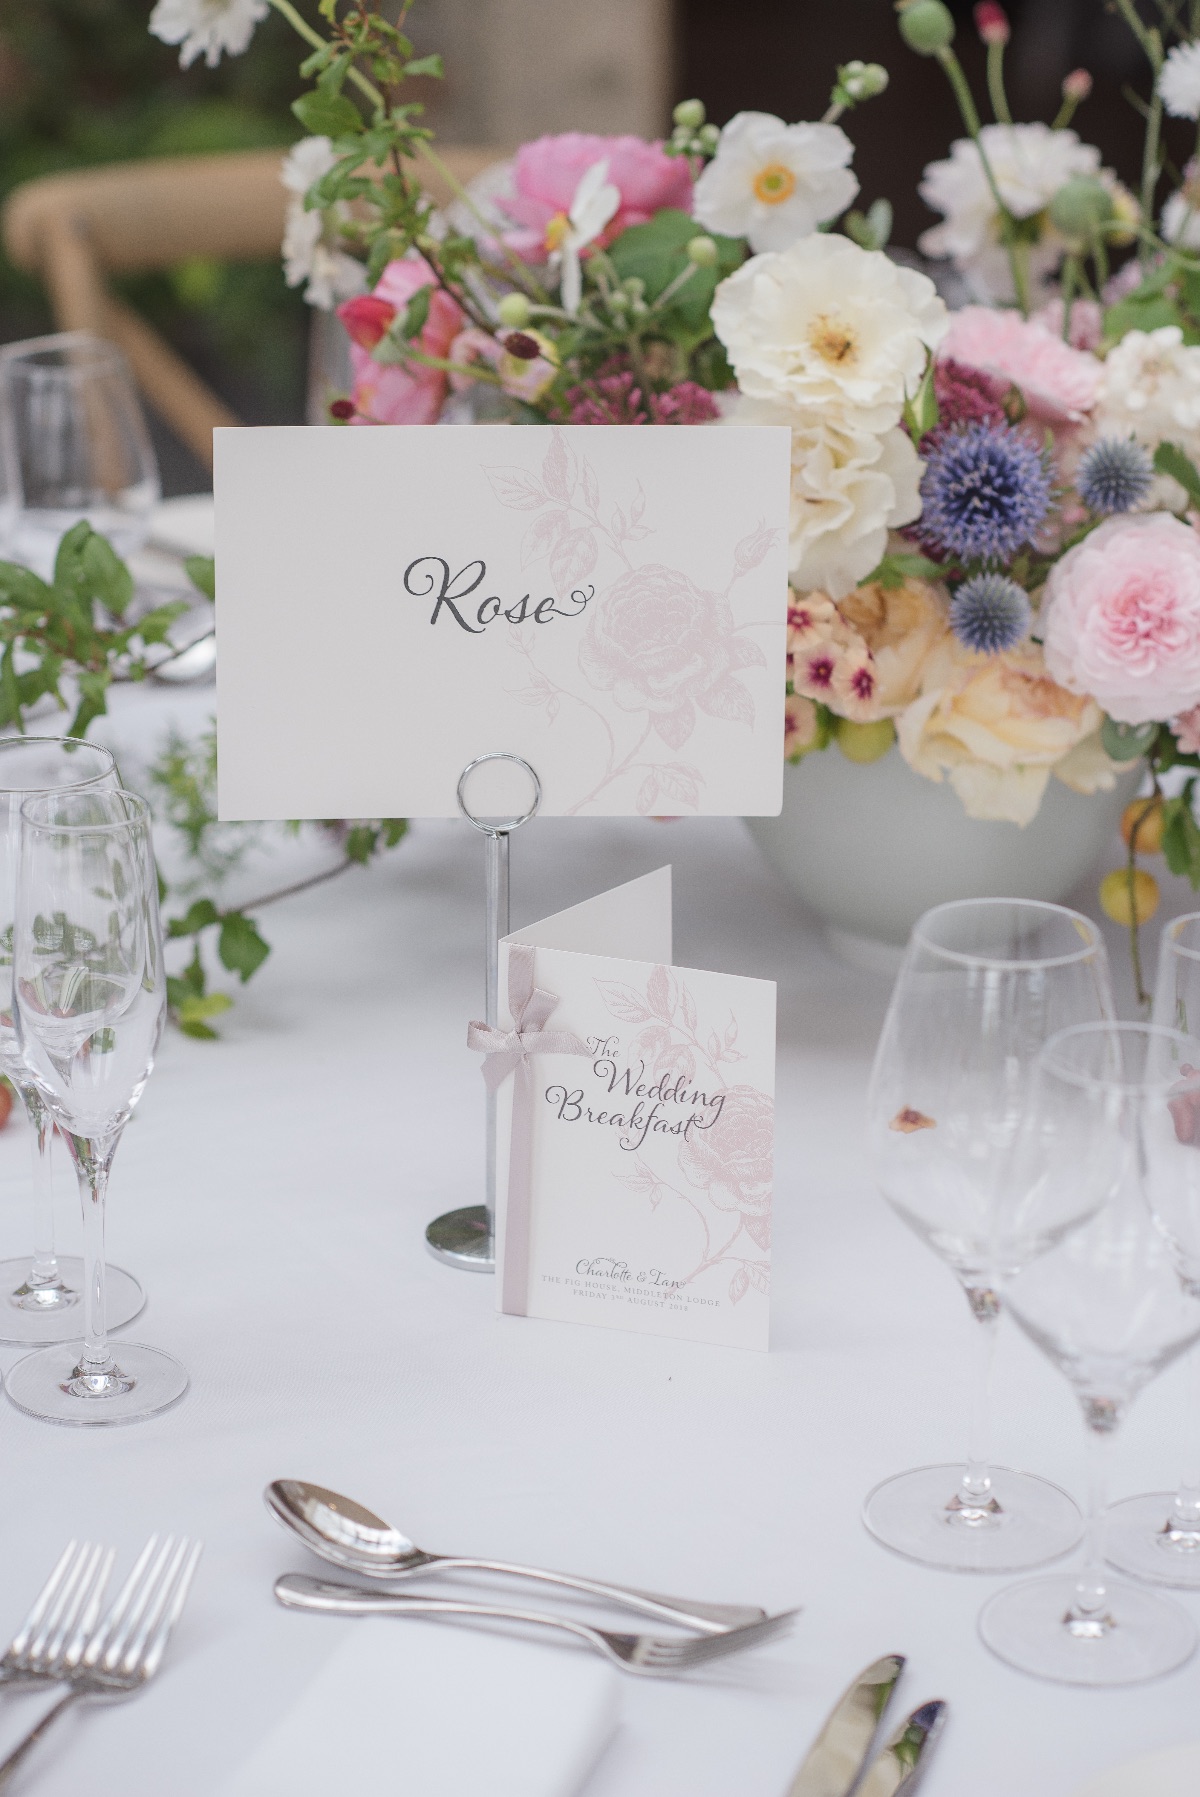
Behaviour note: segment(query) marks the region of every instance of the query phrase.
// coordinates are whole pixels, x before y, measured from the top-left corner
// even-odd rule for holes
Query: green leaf
[[[1183,326],[1184,320],[1177,302],[1160,292],[1147,292],[1140,296],[1136,294],[1108,308],[1104,315],[1103,330],[1105,341],[1118,342],[1131,328],[1147,332],[1166,326]]]
[[[939,410],[934,379],[934,359],[931,354],[927,360],[926,368],[915,395],[911,399],[906,393],[904,408],[904,423],[914,444],[919,444],[926,434],[935,428],[939,420]]]
[[[317,88],[323,94],[333,96],[339,95],[353,63],[353,54],[348,51],[342,51],[327,58],[324,67],[318,75]],[[311,58],[307,61],[312,62],[316,58]]]
[[[1110,759],[1119,762],[1133,761],[1147,753],[1157,737],[1159,727],[1156,722],[1138,725],[1124,724],[1106,716],[1101,729],[1102,746]]]
[[[888,590],[898,589],[909,579],[937,580],[947,572],[947,567],[918,553],[889,553],[858,585],[877,584]]]
[[[26,568],[13,563],[0,561],[0,603],[12,605],[26,609],[41,611],[45,609],[51,597],[51,590],[47,584]]]
[[[356,105],[347,97],[339,93],[327,93],[317,90],[302,96],[292,103],[292,112],[310,134],[336,138],[361,132],[364,128],[362,117]]]
[[[396,847],[408,831],[408,822],[404,819],[384,819],[381,825],[384,846],[389,849]]]
[[[182,1033],[194,1038],[211,1041],[220,1040],[217,1032],[202,1022],[193,1020],[185,1020],[180,1018],[178,1025]]]
[[[232,1008],[233,1000],[226,994],[220,992],[202,995],[187,995],[178,1006],[180,1021],[202,1021],[210,1017],[224,1013]]]
[[[1168,441],[1158,443],[1153,459],[1156,471],[1173,479],[1184,487],[1194,507],[1200,507],[1200,475],[1194,463],[1178,445]]]
[[[364,864],[369,861],[376,847],[379,833],[377,829],[367,824],[358,824],[350,829],[345,840],[345,852],[348,859],[359,864]]]
[[[211,600],[215,601],[215,562],[213,557],[194,555],[185,558],[184,569],[189,579],[196,588]]]
[[[893,226],[893,208],[888,200],[880,198],[876,200],[865,215],[857,210],[849,212],[844,218],[842,227],[846,235],[861,247],[869,251],[883,250],[889,241]]]
[[[243,914],[234,912],[226,915],[222,921],[218,942],[218,952],[222,963],[229,971],[237,973],[243,983],[247,982],[270,954],[269,946],[259,934],[254,923]]]
[[[432,286],[426,285],[417,290],[409,300],[403,317],[396,327],[400,336],[409,341],[417,337],[424,327],[428,319],[433,292]]]
[[[404,73],[410,77],[427,76],[439,79],[444,78],[443,57],[439,54],[433,54],[408,62]]]
[[[76,713],[67,731],[68,735],[81,737],[85,735],[92,721],[106,712],[106,696],[111,677],[107,667],[101,670],[81,672],[77,677],[80,698]]]
[[[21,698],[15,670],[14,645],[10,642],[5,647],[0,663],[0,729],[13,725],[23,732]]]
[[[1164,802],[1162,848],[1169,870],[1174,874],[1188,878],[1193,887],[1200,887],[1200,828],[1192,812],[1191,797],[1194,781],[1189,781],[1183,793]]]
[[[649,222],[626,229],[607,252],[620,280],[637,277],[645,281],[645,297],[651,304],[688,265],[687,245],[698,233],[697,223],[688,213],[668,208],[659,211]],[[710,232],[718,247],[718,261],[712,268],[698,268],[662,315],[682,327],[681,334],[690,348],[712,335],[709,311],[716,286],[740,265],[746,253],[743,241]]]
[[[191,936],[217,922],[220,914],[214,902],[209,897],[195,900],[182,917],[168,919],[167,932],[169,938],[175,938]]]

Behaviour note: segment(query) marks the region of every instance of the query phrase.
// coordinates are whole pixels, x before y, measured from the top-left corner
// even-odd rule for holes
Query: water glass
[[[83,1343],[47,1347],[17,1363],[6,1379],[7,1394],[18,1407],[45,1420],[83,1424],[132,1421],[152,1415],[177,1401],[187,1388],[187,1374],[172,1357],[156,1349],[122,1341],[115,1355],[107,1339],[104,1227],[109,1174],[121,1134],[149,1076],[165,1020],[166,993],[150,815],[144,800],[123,791],[65,791],[27,799],[21,810],[21,842],[13,948],[13,1017],[20,1053],[75,1163],[84,1213]]]
[[[83,518],[111,540],[119,555],[126,556],[142,547],[161,492],[157,464],[134,383],[124,357],[115,346],[85,332],[71,332],[14,343],[0,351],[0,464],[13,491],[6,554],[49,579],[58,544],[64,532]]]

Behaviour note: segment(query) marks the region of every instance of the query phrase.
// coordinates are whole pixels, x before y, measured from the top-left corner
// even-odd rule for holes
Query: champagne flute
[[[47,1421],[87,1424],[133,1421],[157,1413],[182,1397],[188,1376],[172,1357],[151,1347],[122,1342],[116,1359],[107,1340],[104,1241],[105,1204],[111,1164],[124,1127],[149,1077],[165,1018],[166,993],[150,815],[144,800],[123,791],[67,790],[27,799],[22,808],[13,965],[14,1022],[21,1053],[76,1165],[84,1217],[85,1272],[82,1345],[48,1346],[18,1362],[6,1379],[7,1394],[18,1407]]]
[[[7,997],[0,1013],[0,1069],[18,1092],[30,1123],[32,1144],[33,1256],[0,1261],[0,1342],[25,1346],[69,1339],[77,1332],[84,1266],[79,1258],[56,1255],[51,1158],[53,1123],[31,1076],[22,1063]],[[16,737],[0,740],[0,966],[10,972],[22,802],[33,794],[65,789],[116,790],[121,782],[112,753],[93,743],[63,737]],[[112,1266],[108,1274],[109,1325],[115,1329],[140,1313],[146,1300],[140,1284],[124,1270]]]
[[[978,1345],[973,1422],[966,1466],[933,1465],[891,1476],[869,1492],[862,1511],[867,1528],[886,1546],[924,1564],[961,1571],[994,1572],[1033,1567],[1070,1550],[1081,1534],[1081,1514],[1071,1497],[1044,1478],[988,1464],[989,1393],[1002,1279],[1046,1244],[1014,1205],[1009,1165],[1036,1056],[1050,1035],[1067,1024],[1111,1018],[1112,1004],[1106,953],[1097,927],[1078,913],[1044,902],[999,898],[951,902],[928,911],[914,927],[876,1054],[869,1095],[869,1137],[875,1172],[883,1193],[904,1222],[951,1267],[967,1295]]]
[[[15,512],[10,521],[8,554],[49,579],[60,537],[74,524],[85,518],[125,557],[145,543],[151,513],[161,496],[157,463],[130,371],[117,347],[86,332],[70,332],[15,343],[0,351],[0,411],[6,443],[0,447],[15,484]]]
[[[1091,1471],[1085,1565],[1081,1571],[1046,1575],[1001,1591],[985,1607],[979,1620],[982,1639],[1000,1658],[1039,1677],[1088,1686],[1128,1684],[1162,1675],[1186,1661],[1196,1645],[1196,1631],[1189,1616],[1172,1599],[1110,1576],[1104,1567],[1106,1463],[1115,1433],[1137,1391],[1200,1338],[1200,1301],[1181,1284],[1156,1215],[1195,1211],[1200,1204],[1200,1080],[1181,1075],[1183,1066],[1200,1067],[1200,1041],[1148,1024],[1106,1024],[1066,1029],[1045,1047],[1032,1092],[1016,1182],[1031,1222],[1072,1200],[1085,1220],[1008,1284],[1004,1300],[1024,1332],[1076,1388],[1086,1426]]]
[[[1189,1427],[1182,1432],[1187,1458],[1177,1491],[1140,1494],[1109,1506],[1106,1538],[1108,1559],[1113,1566],[1136,1577],[1178,1588],[1200,1590],[1200,1396],[1197,1392]],[[1167,923],[1161,935],[1152,1021],[1159,1025],[1200,1036],[1200,913],[1192,913]],[[1187,1289],[1200,1292],[1200,1212],[1176,1201],[1160,1219],[1179,1275]],[[1194,1372],[1200,1376],[1200,1357],[1194,1358]]]

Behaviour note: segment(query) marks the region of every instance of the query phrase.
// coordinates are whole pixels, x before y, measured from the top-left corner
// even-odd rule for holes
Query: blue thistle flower
[[[1091,446],[1081,458],[1076,475],[1076,486],[1081,498],[1092,512],[1102,514],[1122,513],[1132,509],[1147,497],[1153,481],[1153,465],[1149,451],[1133,438],[1104,438]]]
[[[1011,426],[979,422],[949,432],[931,453],[922,483],[922,533],[962,560],[1005,561],[1029,541],[1045,520],[1051,505],[1052,488],[1050,471],[1039,447]]]
[[[991,655],[1011,649],[1027,634],[1032,618],[1032,607],[1026,594],[1017,583],[1001,573],[983,572],[963,582],[951,601],[949,615],[951,627],[960,643],[970,651]]]

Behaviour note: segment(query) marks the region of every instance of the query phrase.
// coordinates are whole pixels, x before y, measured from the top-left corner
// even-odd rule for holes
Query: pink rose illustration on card
[[[492,1046],[509,1057],[499,1091],[498,1305],[511,1314],[557,1319],[762,1349],[767,1346],[774,1146],[775,987],[771,982],[672,966],[670,948],[670,869],[663,869],[517,933],[504,944],[500,987],[514,999]]]

